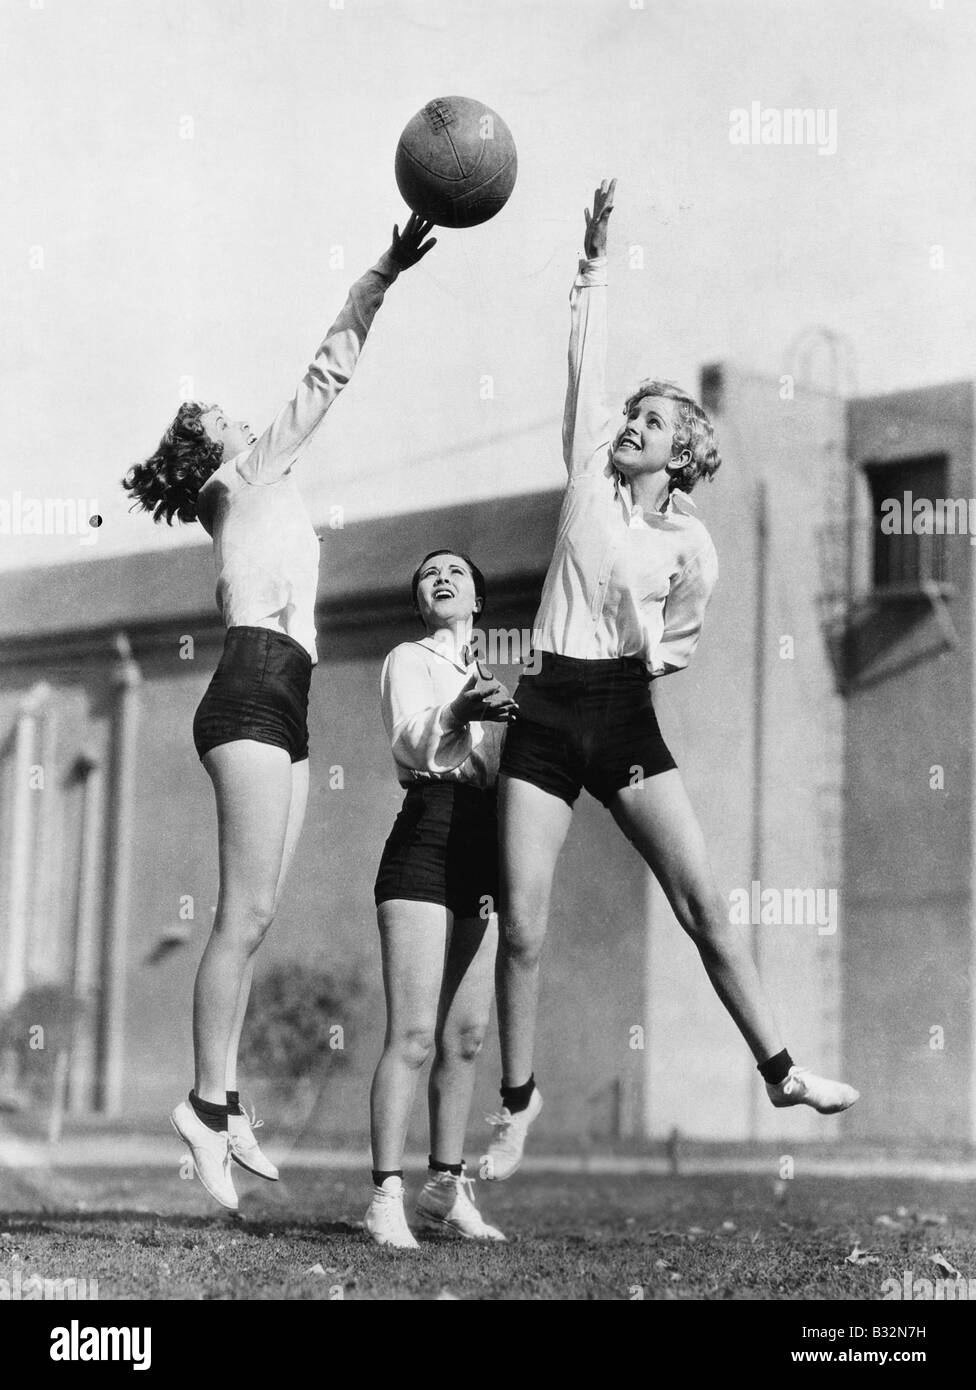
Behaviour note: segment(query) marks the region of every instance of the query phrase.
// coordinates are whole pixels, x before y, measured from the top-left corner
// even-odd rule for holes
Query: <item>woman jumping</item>
[[[465,1177],[463,1148],[474,1081],[474,1065],[489,1021],[497,934],[498,851],[495,784],[505,727],[516,711],[508,691],[471,657],[473,615],[484,613],[485,585],[480,571],[464,554],[436,550],[425,557],[412,578],[413,603],[428,632],[423,639],[398,645],[385,660],[381,680],[383,716],[405,798],[382,856],[375,887],[387,1008],[387,1037],[370,1093],[374,1191],[365,1217],[365,1229],[380,1246],[417,1247],[403,1210],[403,1149],[419,1071],[433,1051],[428,1094],[430,1133],[429,1173],[415,1210],[421,1227],[471,1239],[504,1240],[502,1233],[484,1222],[473,1201],[473,1183]]]
[[[678,920],[696,946],[709,978],[757,1061],[773,1106],[809,1105],[824,1114],[844,1110],[858,1099],[857,1090],[795,1066],[786,1052],[752,959],[714,882],[701,829],[656,721],[648,682],[686,667],[699,639],[704,612],[718,574],[715,548],[688,495],[700,479],[712,477],[720,464],[710,421],[698,404],[669,382],[644,380],[625,403],[623,422],[614,430],[605,397],[606,311],[606,236],[616,180],[596,190],[592,212],[586,211],[585,256],[574,285],[563,445],[569,479],[535,629],[542,669],[523,676],[515,693],[520,715],[506,741],[500,776],[501,894],[497,980],[503,1104],[480,1169],[484,1178],[507,1179],[521,1163],[527,1130],[543,1106],[532,1068],[540,955],[546,931],[554,869],[581,787],[599,799],[656,875]]]
[[[314,620],[320,546],[292,474],[292,466],[351,376],[373,319],[396,275],[418,262],[436,242],[424,240],[433,225],[413,215],[375,266],[356,282],[292,400],[259,438],[246,423],[231,421],[217,405],[183,404],[153,457],[129,470],[123,486],[156,520],[200,521],[214,542],[218,603],[227,631],[221,660],[193,720],[194,742],[215,791],[219,842],[219,890],[216,918],[196,976],[193,1010],[195,1085],[171,1114],[172,1125],[187,1144],[203,1186],[223,1207],[238,1208],[230,1161],[272,1181],[279,1173],[260,1150],[238,1093],[237,1054],[251,986],[255,954],[273,920],[304,820],[309,780],[307,713],[311,671],[317,659]]]

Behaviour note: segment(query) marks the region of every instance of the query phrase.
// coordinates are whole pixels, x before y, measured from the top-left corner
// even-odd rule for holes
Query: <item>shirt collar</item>
[[[675,489],[671,493],[669,501],[672,508],[680,513],[689,514],[693,514],[697,512],[697,508],[695,503],[688,493],[679,489]]]
[[[674,513],[691,515],[697,513],[697,507],[689,494],[679,489],[673,489],[670,493],[666,510],[657,514],[661,516],[669,516]],[[637,509],[633,502],[631,486],[610,464],[609,466],[618,492],[624,501],[629,513],[633,515]],[[639,514],[644,515],[642,509]]]
[[[465,672],[473,660],[470,647],[462,647],[460,651],[456,649],[453,633],[446,629],[440,629],[436,634],[426,636],[422,639],[417,639],[419,643],[451,663],[460,671]]]

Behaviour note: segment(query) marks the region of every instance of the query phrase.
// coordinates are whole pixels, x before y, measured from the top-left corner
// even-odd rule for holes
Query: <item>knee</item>
[[[432,1025],[419,1025],[405,1030],[395,1035],[391,1040],[389,1046],[400,1062],[412,1069],[420,1069],[427,1061],[434,1047],[434,1029]]]
[[[488,1020],[470,1020],[445,1031],[438,1040],[438,1056],[444,1060],[470,1062],[474,1060],[481,1051],[487,1031]]]
[[[231,935],[247,956],[254,954],[260,946],[275,917],[276,904],[273,896],[251,896],[228,907],[227,911],[221,913],[220,931],[225,937]]]
[[[514,903],[509,911],[503,914],[500,921],[500,946],[507,956],[524,966],[535,966],[540,959],[546,933],[547,902],[524,901]]]
[[[699,949],[721,949],[724,944],[731,944],[736,938],[729,919],[729,908],[717,890],[698,892],[691,890],[679,894],[673,906],[680,924]]]

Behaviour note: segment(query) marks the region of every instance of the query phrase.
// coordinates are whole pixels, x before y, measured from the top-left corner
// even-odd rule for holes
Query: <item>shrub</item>
[[[346,1065],[345,1035],[355,1019],[365,986],[358,968],[342,973],[293,959],[273,965],[255,980],[241,1042],[240,1059],[242,1067],[277,1081],[295,1084],[315,1074],[321,1078],[324,1069],[334,1070]]]

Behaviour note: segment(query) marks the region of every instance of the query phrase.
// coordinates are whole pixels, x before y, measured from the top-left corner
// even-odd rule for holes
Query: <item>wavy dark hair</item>
[[[697,401],[671,382],[649,379],[641,382],[624,404],[625,415],[645,396],[667,398],[676,403],[672,449],[672,458],[677,459],[687,453],[690,459],[685,466],[670,475],[668,492],[678,490],[689,493],[702,478],[712,479],[722,461],[716,445],[711,420]]]
[[[134,505],[151,512],[156,523],[164,518],[172,526],[174,517],[185,523],[197,521],[197,497],[202,486],[223,460],[224,446],[209,439],[201,422],[202,415],[213,407],[198,402],[188,402],[181,405],[174,419],[165,432],[155,452],[146,460],[130,468],[121,485],[134,500]]]
[[[451,548],[442,547],[428,553],[419,564],[412,577],[411,586],[413,605],[419,616],[417,597],[421,573],[429,560],[443,554],[452,554],[463,560],[470,570],[473,580],[476,598],[481,599],[481,607],[475,616],[480,621],[484,616],[486,604],[486,585],[484,577],[480,569],[463,551]]]

